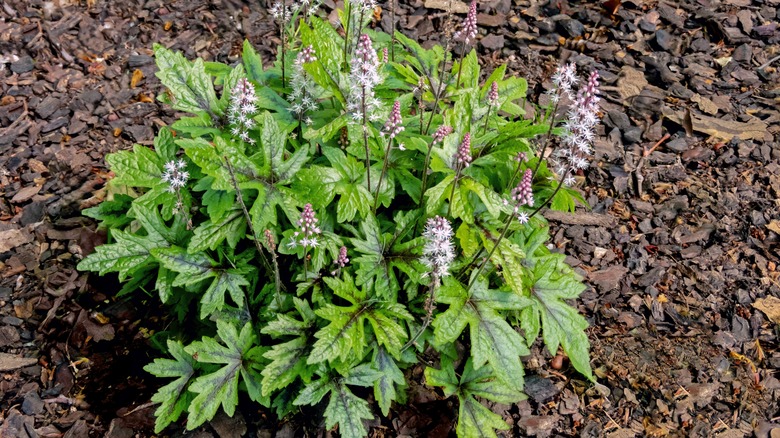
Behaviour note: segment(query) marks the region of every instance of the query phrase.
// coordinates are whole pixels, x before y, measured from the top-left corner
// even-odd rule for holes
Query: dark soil
[[[580,176],[581,189],[593,209],[573,215],[546,213],[554,227],[553,243],[583,275],[590,286],[578,303],[591,324],[592,362],[599,384],[589,385],[536,344],[526,361],[528,401],[512,406],[491,405],[514,426],[509,436],[780,437],[779,332],[780,146],[780,0],[609,0],[601,2],[498,0],[480,2],[478,49],[487,72],[502,62],[529,81],[529,102],[536,102],[550,85],[549,76],[560,62],[575,62],[583,73],[598,68],[603,80],[602,125],[591,168]],[[106,239],[80,211],[101,202],[108,173],[102,157],[136,143],[150,145],[157,129],[172,122],[175,113],[154,101],[160,90],[151,49],[154,42],[209,60],[234,63],[245,37],[270,61],[279,42],[263,3],[236,0],[150,1],[0,0],[0,372],[0,437],[152,436],[154,406],[148,400],[161,383],[141,370],[156,354],[152,335],[166,327],[154,297],[115,298],[119,283],[76,272],[75,263]],[[422,385],[421,370],[415,368],[407,406],[396,406],[389,419],[374,424],[373,436],[445,436],[453,434],[456,404]],[[203,436],[327,436],[317,412],[307,412],[283,423],[250,404],[233,419],[222,416],[192,434]],[[428,44],[438,41],[449,1],[418,0],[397,6],[398,29]],[[390,14],[385,10],[377,26],[390,30]],[[322,10],[330,14],[336,5],[328,0]]]

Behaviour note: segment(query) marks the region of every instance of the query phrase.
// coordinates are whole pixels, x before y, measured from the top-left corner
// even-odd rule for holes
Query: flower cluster
[[[393,105],[391,113],[383,128],[383,132],[389,135],[389,138],[393,139],[397,135],[405,129],[402,123],[402,119],[400,109],[400,101],[395,101]]]
[[[293,71],[290,83],[292,90],[287,99],[291,102],[290,111],[300,117],[305,111],[313,111],[317,109],[317,104],[314,97],[317,93],[317,86],[304,69],[304,65],[313,62],[317,61],[316,52],[311,45],[303,48],[298,54],[293,67]]]
[[[265,229],[267,230],[264,230],[264,234],[266,245],[270,252],[274,252],[276,250],[276,246],[274,237],[272,233],[269,229]]]
[[[347,255],[347,249],[344,245],[340,249],[338,257],[335,263],[339,268],[343,268],[349,263],[349,259]]]
[[[429,268],[437,285],[442,277],[449,275],[450,265],[455,257],[454,246],[452,242],[453,231],[449,222],[443,217],[438,216],[428,219],[422,236],[427,240],[423,248],[423,253],[421,261],[425,266]]]
[[[526,169],[522,179],[514,189],[512,190],[511,195],[512,204],[514,208],[513,214],[516,215],[519,222],[524,224],[528,222],[529,218],[527,214],[523,212],[520,212],[520,208],[525,205],[529,206],[533,206],[534,200],[532,189],[532,185],[533,173],[531,169]],[[505,200],[504,205],[510,205],[509,201]]]
[[[446,125],[441,125],[434,133],[432,137],[434,144],[441,142],[445,137],[453,132],[453,127]]]
[[[297,8],[304,11],[305,18],[315,14],[321,5],[323,0],[299,0],[296,4]]]
[[[317,61],[316,53],[312,45],[310,45],[303,48],[299,53],[295,64],[302,64],[309,63]]]
[[[487,100],[489,105],[492,106],[498,106],[499,95],[498,90],[498,85],[496,81],[492,82],[491,87],[487,95]]]
[[[578,91],[577,96],[568,113],[568,121],[564,124],[565,132],[562,138],[563,146],[558,152],[558,157],[560,161],[558,174],[567,174],[566,169],[573,171],[584,169],[588,167],[588,161],[587,156],[592,153],[592,144],[596,136],[594,129],[599,120],[598,115],[599,109],[598,105],[599,99],[598,82],[599,76],[595,70],[590,76],[587,83]],[[574,180],[572,175],[566,175],[564,182],[570,185]]]
[[[453,35],[455,39],[462,39],[465,44],[469,44],[469,42],[475,39],[477,34],[477,6],[476,1],[472,1],[470,5],[469,10],[462,26],[461,30],[457,32]]]
[[[471,133],[466,133],[456,153],[455,158],[458,164],[463,168],[469,167],[472,160],[471,151]]]
[[[253,85],[245,78],[241,78],[231,91],[230,104],[228,108],[228,120],[233,126],[230,132],[234,135],[249,143],[254,143],[254,140],[249,137],[249,131],[255,127],[255,121],[251,118],[257,111],[256,103],[257,99]]]
[[[268,11],[274,19],[280,22],[285,23],[289,22],[294,12],[297,12],[296,4],[292,6],[288,6],[283,3],[283,1],[276,1]]]
[[[321,233],[321,229],[317,225],[318,220],[315,216],[315,213],[310,203],[307,203],[302,211],[300,220],[296,223],[300,230],[294,232],[290,244],[289,244],[292,248],[299,244],[306,248],[310,247],[314,248],[318,246],[319,243],[316,236]],[[300,237],[300,241],[295,240]]]
[[[377,4],[376,0],[349,0],[350,4],[354,7],[358,9],[358,11],[365,13],[373,13],[374,9],[376,8]],[[358,13],[353,15],[359,15]]]
[[[349,263],[349,259],[347,253],[347,248],[344,246],[342,246],[339,251],[339,254],[336,260],[334,261],[335,269],[331,271],[331,275],[334,276],[338,275],[341,269],[345,267]]]
[[[576,74],[576,67],[574,63],[570,63],[559,66],[552,77],[554,88],[550,90],[549,94],[554,104],[557,103],[561,96],[565,95],[570,100],[574,99],[573,87],[577,84],[578,80]]]
[[[168,189],[171,193],[176,192],[180,189],[185,186],[189,178],[189,173],[185,170],[186,164],[184,160],[180,159],[170,161],[165,164],[165,170],[162,176],[162,180],[168,184]]]
[[[350,90],[346,109],[351,113],[354,120],[359,121],[366,119],[376,121],[375,111],[380,105],[380,101],[374,96],[374,88],[382,81],[378,71],[379,61],[371,40],[367,34],[361,34],[354,55],[351,61]]]

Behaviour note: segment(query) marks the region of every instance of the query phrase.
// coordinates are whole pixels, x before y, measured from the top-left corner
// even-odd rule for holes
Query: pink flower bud
[[[497,106],[498,104],[499,95],[498,90],[498,85],[495,81],[491,83],[491,87],[487,95],[487,99],[488,103],[492,106]]]
[[[391,139],[404,130],[404,128],[402,125],[402,119],[400,111],[400,101],[395,101],[390,115],[384,127],[383,131],[388,134]]]
[[[471,137],[470,133],[466,133],[461,144],[460,145],[456,154],[456,159],[458,163],[462,165],[464,168],[469,166],[472,160],[470,148],[471,146]]]
[[[470,41],[475,39],[477,34],[477,5],[475,0],[471,2],[467,16],[463,22],[462,29],[453,36],[457,39],[462,39],[465,44],[469,44]]]

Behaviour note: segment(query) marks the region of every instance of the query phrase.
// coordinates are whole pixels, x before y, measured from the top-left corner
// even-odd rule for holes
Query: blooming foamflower
[[[374,94],[374,88],[382,81],[379,72],[379,61],[371,40],[367,34],[361,34],[358,43],[351,61],[350,82],[347,104],[347,109],[355,122],[361,122],[365,119],[375,121],[378,116],[375,112],[381,104]]]
[[[304,207],[299,220],[297,222],[298,230],[294,232],[290,243],[290,247],[294,247],[299,244],[306,248],[310,247],[314,248],[320,245],[317,237],[321,232],[321,230],[317,224],[318,220],[315,216],[315,213],[310,203],[307,203]]]
[[[443,277],[449,275],[450,266],[455,257],[455,250],[452,241],[453,232],[450,223],[443,217],[437,216],[427,221],[423,234],[426,240],[423,250],[421,261],[430,271],[437,283]]]
[[[249,131],[255,127],[255,122],[252,117],[257,111],[256,101],[258,100],[254,87],[246,78],[241,78],[231,91],[229,106],[227,112],[228,121],[232,124],[231,133],[236,136],[249,143],[253,143],[255,141],[249,137]]]
[[[276,1],[268,10],[272,17],[276,20],[280,22],[285,23],[289,22],[294,12],[293,7],[285,5],[283,1]]]
[[[573,87],[577,84],[578,80],[576,74],[576,65],[571,63],[565,64],[558,67],[552,78],[553,83],[555,87],[550,93],[555,96],[554,99],[561,95],[566,95],[570,100],[574,100]]]
[[[168,184],[168,190],[173,193],[185,186],[189,178],[189,174],[186,170],[186,164],[184,160],[180,159],[167,162],[164,167],[165,169],[162,175],[161,179]]]
[[[372,13],[377,5],[376,0],[348,0],[352,6],[357,8],[365,13]]]
[[[296,115],[300,115],[307,111],[313,111],[317,109],[317,104],[314,96],[318,94],[318,89],[314,81],[305,71],[304,66],[306,64],[317,61],[316,53],[312,45],[303,48],[298,54],[294,63],[290,83],[292,91],[288,96],[288,99],[291,103],[289,110]]]
[[[568,120],[564,125],[565,133],[562,138],[563,147],[557,153],[558,158],[566,163],[565,167],[571,170],[584,169],[588,167],[588,157],[592,152],[592,143],[596,136],[595,127],[598,122],[599,100],[598,82],[599,76],[595,70],[590,76],[586,84],[578,91],[576,99],[568,112]]]

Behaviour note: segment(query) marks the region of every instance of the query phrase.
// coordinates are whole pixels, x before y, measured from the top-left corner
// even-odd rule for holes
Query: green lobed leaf
[[[373,365],[380,374],[379,378],[374,383],[374,396],[384,416],[388,416],[391,405],[397,398],[396,386],[402,388],[406,386],[406,382],[403,374],[393,358],[389,355],[385,349],[381,347],[374,348]]]
[[[474,368],[472,360],[467,360],[460,381],[461,390],[469,395],[481,397],[494,402],[505,404],[513,404],[518,402],[527,398],[525,394],[519,391],[514,390],[504,385],[501,379],[497,378],[495,371],[491,366],[483,366],[477,369]]]
[[[120,151],[106,156],[106,161],[111,169],[116,175],[112,182],[116,184],[124,185],[134,187],[141,187],[150,188],[164,184],[161,179],[163,171],[163,163],[161,158],[149,148],[137,144],[133,146],[133,152],[127,151]]]
[[[132,271],[154,260],[151,251],[157,248],[163,248],[169,245],[166,241],[153,238],[152,236],[139,236],[120,230],[115,230],[112,235],[116,243],[98,246],[95,252],[84,258],[76,267],[80,270],[96,271],[103,275],[109,272],[118,272],[120,281],[124,281]]]
[[[229,108],[232,91],[241,79],[247,78],[247,76],[243,64],[237,64],[234,68],[230,69],[229,66],[224,79],[224,83],[222,85],[222,94],[220,97],[218,104],[219,112],[224,113]]]
[[[219,190],[208,188],[201,199],[204,206],[206,206],[208,216],[216,221],[220,220],[233,208],[236,201],[235,191]]]
[[[324,377],[307,384],[293,402],[293,404],[297,406],[306,405],[315,405],[321,401],[329,392],[335,388],[335,384],[327,377]]]
[[[501,416],[493,412],[478,401],[475,396],[482,397],[492,401],[508,404],[515,403],[526,398],[522,392],[507,388],[503,381],[494,376],[494,370],[490,365],[477,368],[473,366],[472,359],[467,360],[460,379],[457,378],[451,359],[442,358],[441,369],[435,369],[428,366],[425,370],[426,381],[428,385],[444,387],[445,396],[457,395],[459,402],[458,424],[456,430],[459,437],[497,437],[495,430],[509,430],[510,426],[505,422]]]
[[[165,163],[174,160],[177,156],[178,148],[174,141],[173,136],[169,127],[161,127],[158,133],[154,140],[154,148],[163,163]]]
[[[194,233],[187,250],[191,253],[196,253],[208,249],[214,250],[226,239],[230,248],[235,248],[239,241],[245,236],[246,226],[246,222],[242,211],[239,206],[234,206],[222,219],[215,222],[209,221],[203,223],[194,229]]]
[[[146,365],[144,370],[158,377],[175,377],[175,380],[160,388],[152,397],[151,402],[160,404],[155,412],[155,433],[159,433],[171,423],[177,421],[180,416],[188,407],[191,397],[186,390],[194,373],[195,360],[188,354],[180,341],[167,340],[168,351],[174,359],[155,359],[153,363]]]
[[[271,361],[262,371],[263,379],[263,395],[269,395],[274,391],[287,387],[298,378],[301,377],[305,380],[311,378],[311,372],[307,364],[307,358],[311,349],[309,345],[308,338],[303,335],[283,343],[275,345],[263,356]]]
[[[209,112],[217,110],[217,96],[214,90],[214,86],[211,80],[211,76],[206,71],[206,67],[203,59],[199,58],[192,63],[192,67],[187,78],[187,85],[192,91],[198,106],[201,110]]]
[[[457,393],[460,387],[460,383],[453,366],[452,361],[445,357],[442,357],[441,362],[441,369],[426,367],[424,373],[426,380],[426,384],[430,386],[437,386],[443,388],[444,395],[448,397]]]
[[[205,319],[210,315],[223,310],[225,306],[225,293],[229,294],[233,302],[240,308],[244,308],[246,301],[242,287],[248,287],[250,283],[243,274],[234,270],[223,270],[215,273],[215,278],[203,295],[200,302],[201,306],[200,313],[200,319]]]
[[[494,430],[508,430],[512,428],[504,421],[502,417],[481,404],[474,397],[464,397],[460,402],[458,414],[458,424],[456,430],[459,437],[474,437],[489,438],[498,437]]]
[[[565,300],[577,298],[585,290],[585,286],[577,275],[569,266],[564,263],[565,256],[561,254],[551,254],[537,260],[533,268],[534,282],[532,289],[532,299],[536,302],[536,306],[541,314],[542,333],[544,342],[551,354],[557,354],[558,346],[562,346],[575,369],[591,381],[595,381],[590,364],[588,351],[590,347],[588,338],[585,332],[588,326],[587,320],[573,307],[567,304]]]
[[[112,230],[125,228],[123,227],[133,221],[132,218],[128,217],[127,212],[131,205],[133,200],[131,196],[120,194],[115,194],[112,199],[108,199],[96,206],[82,210],[82,214],[86,216],[100,221],[100,228]]]
[[[361,315],[368,307],[367,305],[360,306],[356,304],[346,307],[327,304],[314,311],[318,316],[329,321],[329,324],[315,333],[316,340],[307,360],[308,365],[322,362],[340,360],[345,363],[351,357],[355,356],[360,357],[366,345],[365,332]]]
[[[477,59],[476,50],[472,49],[463,59],[462,63],[458,65],[458,73],[460,77],[460,85],[464,88],[474,88],[478,87],[480,72],[479,64]]]
[[[215,416],[220,406],[228,416],[233,416],[238,402],[238,386],[240,377],[249,386],[257,386],[260,379],[251,368],[253,356],[252,352],[255,340],[251,323],[247,323],[240,331],[233,324],[217,319],[217,332],[220,342],[213,338],[205,337],[200,341],[194,342],[185,348],[186,352],[196,358],[198,362],[223,365],[215,371],[202,375],[194,380],[188,389],[197,394],[189,404],[187,429],[192,430]],[[260,402],[266,405],[270,404],[270,400],[265,399]]]
[[[370,387],[381,377],[381,373],[368,363],[363,363],[349,370],[344,377],[343,381],[345,384],[357,386]]]
[[[185,249],[177,247],[170,247],[168,248],[158,248],[151,251],[153,256],[159,261],[161,265],[178,274],[172,285],[174,286],[191,285],[216,275],[216,273],[212,268],[215,262],[202,252],[196,253],[188,253]]]
[[[338,382],[331,391],[329,403],[325,410],[324,414],[326,422],[326,428],[330,429],[338,424],[341,437],[346,438],[362,438],[366,436],[368,432],[364,424],[364,420],[372,420],[374,416],[367,402],[363,399],[358,397],[352,393],[345,384]]]
[[[182,117],[173,123],[171,127],[178,132],[184,133],[194,138],[203,137],[207,135],[218,136],[221,132],[218,128],[214,127],[214,122],[208,114],[204,113],[200,113],[190,117]]]
[[[155,74],[171,93],[172,99],[167,99],[164,94],[159,98],[169,104],[175,109],[195,114],[204,112],[210,114],[215,109],[217,101],[210,75],[206,73],[204,61],[200,58],[191,63],[185,59],[181,53],[171,51],[159,44],[154,44],[154,51],[158,70]]]
[[[262,59],[257,53],[252,45],[248,40],[244,40],[243,45],[242,59],[244,68],[248,79],[254,82],[262,84],[266,79],[266,75],[263,69]]]
[[[158,292],[158,294],[162,303],[168,303],[173,295],[173,282],[177,274],[160,265],[158,270],[157,277],[155,284],[155,288]]]
[[[524,99],[526,97],[527,87],[527,81],[523,78],[515,77],[511,77],[499,83],[499,94],[505,100],[500,110],[512,116],[520,116],[525,114],[525,110],[513,101],[520,99]]]
[[[515,310],[528,305],[526,299],[507,292],[489,289],[486,281],[477,280],[468,291],[456,280],[451,277],[445,277],[444,282],[437,294],[437,301],[450,305],[446,312],[438,315],[433,321],[435,342],[439,345],[452,342],[458,338],[467,325],[470,327],[471,352],[475,368],[479,368],[486,363],[490,363],[497,375],[505,385],[516,391],[522,390],[523,382],[523,368],[519,358],[530,353],[519,334],[506,321],[505,317],[499,314],[498,310]]]

